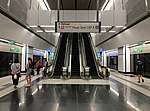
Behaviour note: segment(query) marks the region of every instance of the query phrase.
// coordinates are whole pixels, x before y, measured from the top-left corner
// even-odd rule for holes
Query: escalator
[[[56,63],[54,71],[52,78],[54,78],[59,79],[62,74],[63,73],[62,68],[64,65],[64,61],[66,49],[66,45],[67,41],[68,33],[63,33],[60,45],[59,52],[58,54]]]
[[[73,33],[73,37],[72,50],[72,54],[71,67],[71,78],[77,78],[75,79],[80,78],[80,71],[79,58],[79,52],[78,39],[78,33]]]
[[[90,76],[92,76],[92,78],[99,78],[96,67],[93,54],[92,51],[91,43],[88,37],[88,34],[86,33],[82,33],[85,47],[86,56],[87,62],[87,66],[91,67],[90,68],[90,72],[89,70]]]

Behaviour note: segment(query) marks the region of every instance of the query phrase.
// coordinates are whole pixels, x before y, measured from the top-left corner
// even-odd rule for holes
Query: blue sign
[[[100,52],[98,52],[96,53],[99,58],[101,56],[100,53]]]
[[[48,52],[50,52],[50,48],[48,48],[44,49]]]
[[[104,48],[100,48],[100,52],[103,52],[104,50]]]
[[[50,52],[50,57],[53,57],[54,56],[54,52]]]

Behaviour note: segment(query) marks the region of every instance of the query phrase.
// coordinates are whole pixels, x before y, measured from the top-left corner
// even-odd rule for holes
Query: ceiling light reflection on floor
[[[110,86],[110,90],[115,94],[118,96],[119,96],[119,93],[111,87]]]

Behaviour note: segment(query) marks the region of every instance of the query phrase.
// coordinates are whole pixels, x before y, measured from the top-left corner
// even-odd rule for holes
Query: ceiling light
[[[101,9],[102,12],[108,3],[109,1],[110,0],[106,0],[104,4]]]
[[[23,45],[19,43],[15,43],[15,45],[23,46]]]
[[[41,7],[42,10],[47,10],[47,8],[43,0],[40,0],[39,3]]]
[[[39,27],[50,27],[50,25],[42,25]]]
[[[108,31],[113,33],[117,31]]]
[[[55,30],[45,30],[45,32],[55,32]]]
[[[30,25],[30,27],[38,27],[35,25]]]
[[[101,33],[107,32],[105,31],[101,31]]]
[[[51,10],[48,4],[47,0],[44,0],[45,3],[49,11]]]
[[[44,32],[42,30],[38,30],[35,32]]]
[[[114,27],[120,28],[124,27],[122,26],[116,26]]]
[[[55,27],[55,25],[42,25],[39,27]]]
[[[113,5],[113,0],[109,0],[109,1],[104,9],[105,10],[110,10],[110,9]]]
[[[9,41],[4,39],[0,39],[0,41],[5,42],[9,42]]]

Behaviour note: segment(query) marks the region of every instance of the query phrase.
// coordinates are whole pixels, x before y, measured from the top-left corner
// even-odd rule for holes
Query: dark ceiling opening
[[[97,0],[60,0],[60,10],[96,10],[97,8]],[[57,10],[57,0],[47,0],[48,3],[52,11],[53,10]],[[99,0],[99,9],[101,9],[106,0]]]

